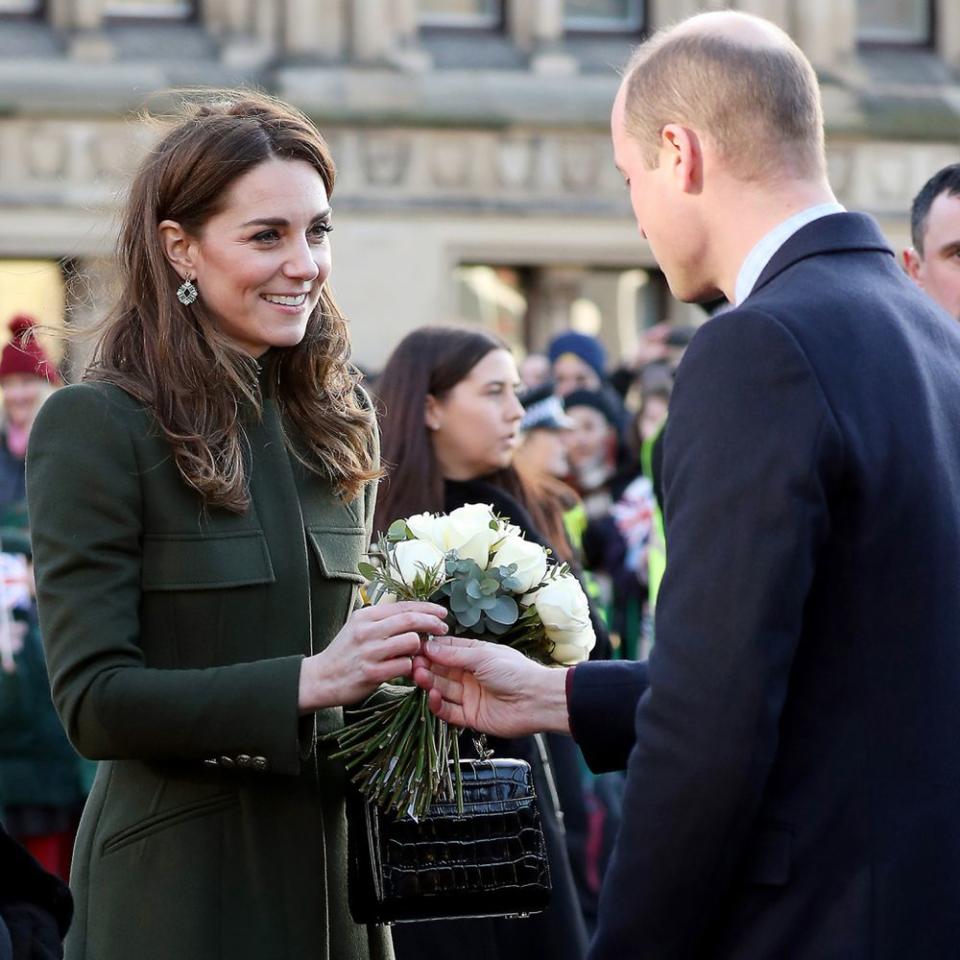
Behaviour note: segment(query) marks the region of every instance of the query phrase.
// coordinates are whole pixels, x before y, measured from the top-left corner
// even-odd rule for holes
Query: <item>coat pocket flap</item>
[[[745,862],[745,879],[749,882],[766,885],[781,886],[787,883],[790,877],[792,857],[793,833],[789,827],[765,825],[758,829],[749,847]]]
[[[234,535],[211,537],[181,537],[174,535],[145,535],[143,545],[141,583],[143,590],[190,590],[219,589],[269,583],[275,582],[275,577],[265,537],[259,530]]]
[[[355,528],[345,527],[310,527],[307,531],[308,537],[316,556],[323,575],[328,578],[346,579],[359,584],[365,582],[364,577],[359,573],[358,566],[365,556],[366,542],[365,530],[359,526]]]

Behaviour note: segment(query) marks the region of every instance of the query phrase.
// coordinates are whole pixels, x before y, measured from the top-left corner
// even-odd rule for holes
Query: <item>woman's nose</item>
[[[284,266],[284,273],[291,278],[313,281],[319,276],[321,269],[309,244],[305,242],[297,244]]]

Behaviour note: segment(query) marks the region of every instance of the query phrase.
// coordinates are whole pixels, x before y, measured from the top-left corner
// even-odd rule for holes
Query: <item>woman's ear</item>
[[[158,230],[162,247],[167,260],[178,274],[185,279],[196,277],[194,258],[194,247],[192,239],[177,221],[165,220],[158,225]]]
[[[440,415],[441,413],[441,406],[437,400],[432,394],[428,394],[425,401],[424,420],[426,428],[431,431],[436,431],[440,429],[441,423]]]

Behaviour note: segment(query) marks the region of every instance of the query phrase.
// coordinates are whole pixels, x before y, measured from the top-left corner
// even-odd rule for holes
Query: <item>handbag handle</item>
[[[488,760],[493,757],[494,751],[489,747],[485,733],[475,731],[471,731],[472,743],[477,755],[478,759],[483,760]]]

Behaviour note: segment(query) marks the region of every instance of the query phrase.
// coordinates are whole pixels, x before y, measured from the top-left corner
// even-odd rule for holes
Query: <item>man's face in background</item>
[[[944,192],[937,196],[932,203],[925,223],[922,254],[911,247],[904,252],[904,263],[910,277],[935,301],[956,319],[960,320],[960,197]]]

